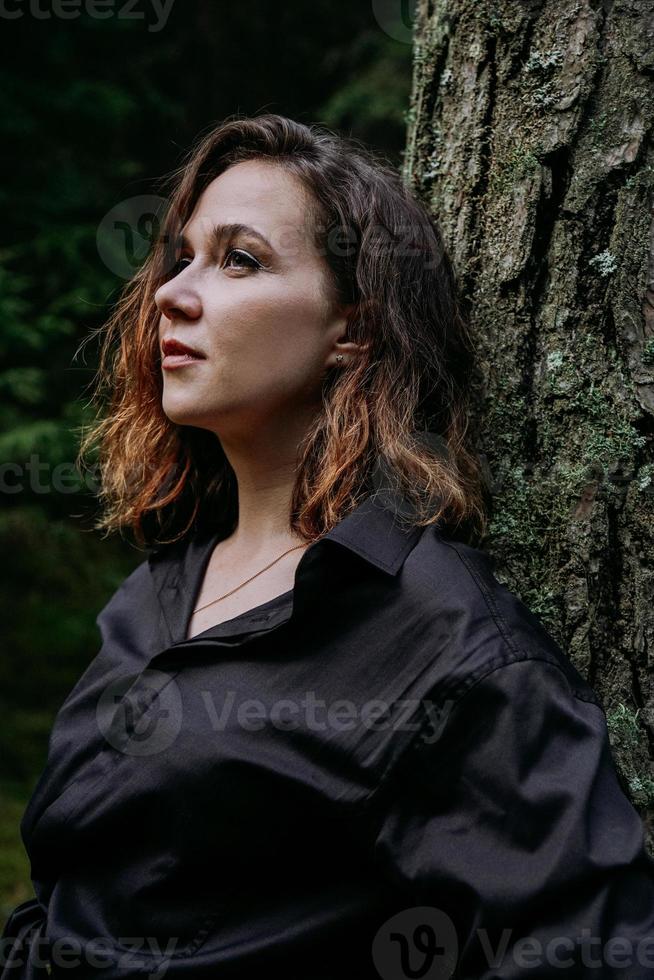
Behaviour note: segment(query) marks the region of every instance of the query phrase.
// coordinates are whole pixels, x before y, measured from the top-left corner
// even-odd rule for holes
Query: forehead
[[[251,225],[264,234],[275,244],[273,239],[289,233],[306,237],[313,225],[311,196],[299,179],[273,162],[258,160],[248,160],[231,166],[208,185],[200,197],[185,229],[201,231],[204,224],[207,230],[215,223],[241,223]]]

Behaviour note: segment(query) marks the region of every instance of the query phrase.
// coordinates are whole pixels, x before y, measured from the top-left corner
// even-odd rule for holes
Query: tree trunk
[[[457,269],[478,346],[480,371],[473,383],[477,396],[473,425],[478,447],[488,462],[493,498],[492,523],[482,547],[497,557],[497,576],[537,614],[603,701],[619,776],[645,823],[649,851],[654,855],[654,225],[654,147],[654,0],[418,0],[414,28],[414,75],[404,167],[405,181],[438,219]]]

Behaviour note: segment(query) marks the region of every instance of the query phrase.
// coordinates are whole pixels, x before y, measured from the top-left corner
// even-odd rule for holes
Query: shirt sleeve
[[[378,931],[373,954],[401,969],[427,967],[426,958],[441,959],[426,976],[489,980],[528,978],[654,980],[654,860],[646,853],[643,821],[624,792],[616,774],[603,708],[574,693],[563,669],[545,660],[528,659],[495,666],[457,700],[431,705],[431,719],[422,723],[385,785],[375,825],[374,860],[383,877],[397,887],[402,910]]]

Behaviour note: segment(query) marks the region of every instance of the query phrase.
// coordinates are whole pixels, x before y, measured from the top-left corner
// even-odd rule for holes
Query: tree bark
[[[536,613],[602,699],[619,776],[645,823],[648,848],[654,856],[654,319],[654,0],[417,0],[414,29],[414,73],[404,166],[404,180],[438,219],[456,267],[480,354],[472,431],[487,462],[494,504],[490,529],[481,546],[497,558],[497,576]]]

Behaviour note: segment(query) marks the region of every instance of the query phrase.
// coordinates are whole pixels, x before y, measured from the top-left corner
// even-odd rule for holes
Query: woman
[[[436,226],[388,166],[356,143],[273,114],[226,121],[202,140],[172,179],[168,214],[157,246],[122,298],[106,331],[98,391],[111,390],[110,411],[81,445],[101,447],[105,530],[130,528],[150,552],[96,618],[104,643],[57,714],[45,768],[21,823],[37,897],[17,908],[5,931],[5,976],[255,978],[554,977],[654,976],[654,864],[644,849],[643,826],[616,778],[602,707],[595,694],[535,617],[494,577],[490,560],[472,543],[486,525],[478,463],[466,440],[470,340],[458,308],[453,273]]]

